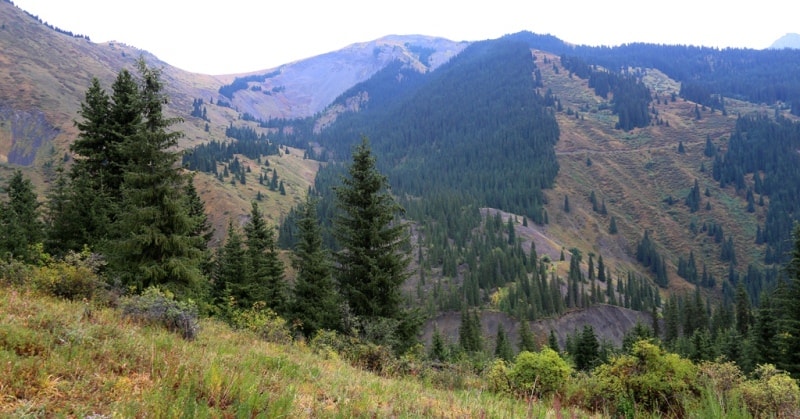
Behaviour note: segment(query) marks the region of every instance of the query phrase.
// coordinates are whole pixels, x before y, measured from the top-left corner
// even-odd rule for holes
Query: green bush
[[[778,370],[771,363],[758,366],[754,373],[755,379],[749,380],[741,385],[742,396],[748,408],[754,417],[762,418],[795,418],[800,417],[800,390],[797,383],[788,373]]]
[[[253,332],[266,341],[276,343],[291,343],[292,337],[287,323],[283,318],[279,316],[262,301],[259,301],[254,303],[250,309],[242,310],[233,310],[230,315],[232,323],[235,327]]]
[[[140,295],[123,297],[120,302],[120,308],[124,317],[128,317],[146,324],[157,324],[165,327],[169,330],[180,334],[184,339],[191,340],[195,338],[199,330],[197,307],[193,304],[174,300],[173,296],[151,286]]]
[[[491,391],[499,393],[506,393],[511,391],[511,384],[509,378],[509,370],[505,361],[501,359],[495,359],[494,361],[487,371],[484,378],[488,389]]]
[[[550,347],[545,347],[538,353],[523,351],[516,358],[513,367],[509,373],[509,379],[513,390],[519,394],[525,396],[536,395],[543,396],[563,391],[573,369]]]
[[[697,368],[692,362],[675,354],[668,353],[652,343],[643,340],[635,343],[632,348],[631,355],[623,355],[614,359],[609,363],[598,366],[593,372],[595,383],[592,389],[592,393],[588,395],[587,405],[596,406],[607,412],[624,416],[636,415],[637,411],[655,412],[669,416],[684,416],[687,399],[700,394],[697,379]]]
[[[32,274],[33,268],[32,266],[20,261],[12,259],[7,261],[0,259],[0,283],[7,285],[22,285],[27,281],[28,281]]]

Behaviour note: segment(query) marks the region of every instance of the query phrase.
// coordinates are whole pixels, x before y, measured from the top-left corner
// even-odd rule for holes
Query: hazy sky
[[[629,42],[643,42],[730,47],[764,48],[786,33],[800,33],[800,23],[793,3],[783,0],[764,0],[746,3],[725,1],[679,0],[648,2],[629,0],[507,0],[446,2],[434,0],[404,0],[391,2],[351,0],[327,1],[292,0],[269,1],[247,0],[206,1],[168,0],[13,0],[16,5],[58,28],[89,36],[94,43],[115,40],[149,51],[168,63],[188,71],[210,74],[227,74],[269,69],[285,63],[340,49],[353,43],[369,41],[391,34],[418,34],[444,37],[455,41],[491,39],[523,30],[556,36],[568,42],[593,45],[616,45]]]

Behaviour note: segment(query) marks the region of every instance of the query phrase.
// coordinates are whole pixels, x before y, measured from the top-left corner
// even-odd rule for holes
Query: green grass
[[[115,309],[94,307],[90,303],[65,301],[14,288],[3,288],[0,294],[0,416],[68,416],[81,417],[94,414],[121,416],[192,417],[495,417],[545,416],[548,406],[539,404],[529,405],[523,400],[484,391],[475,379],[469,389],[444,390],[434,385],[432,380],[409,376],[387,378],[354,368],[334,355],[323,357],[302,344],[276,344],[263,341],[252,334],[233,330],[219,321],[207,319],[201,321],[201,330],[196,341],[187,341],[156,326],[142,326],[123,319]]]

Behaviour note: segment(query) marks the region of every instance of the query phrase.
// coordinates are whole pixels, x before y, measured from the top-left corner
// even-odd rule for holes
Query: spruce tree
[[[208,247],[214,233],[214,229],[210,221],[206,212],[205,204],[199,195],[194,184],[194,175],[191,175],[187,181],[185,189],[185,195],[187,202],[188,214],[193,225],[190,234],[199,239],[194,241],[194,244],[202,254],[201,268],[204,275],[209,277],[213,268],[211,258],[211,251]]]
[[[317,201],[309,192],[304,203],[299,209],[300,218],[297,222],[297,240],[291,264],[297,273],[295,280],[290,310],[292,318],[298,320],[302,331],[306,337],[312,337],[315,332],[321,329],[327,329],[334,330],[339,329],[338,318],[338,300],[332,276],[332,269],[329,256],[322,243],[322,233],[316,211]]]
[[[355,147],[347,175],[334,190],[339,211],[334,221],[334,235],[341,250],[334,255],[337,263],[336,275],[341,293],[353,313],[367,321],[383,321],[388,318],[398,322],[394,333],[400,345],[414,342],[419,324],[418,320],[402,307],[401,286],[409,275],[409,235],[407,226],[396,218],[404,211],[388,191],[388,179],[376,169],[376,160],[372,153],[368,140],[364,137],[359,145]]]
[[[519,325],[519,352],[526,351],[532,352],[536,351],[537,347],[534,337],[530,329],[530,324],[526,321],[521,321]]]
[[[138,100],[133,100],[141,117],[136,126],[124,125],[114,129],[129,133],[120,144],[123,166],[121,211],[113,226],[114,236],[106,251],[111,269],[122,279],[124,284],[140,291],[151,286],[164,286],[180,296],[195,297],[201,296],[207,283],[202,273],[203,254],[198,243],[202,239],[192,234],[195,225],[189,215],[184,192],[186,177],[178,165],[178,154],[174,149],[183,133],[168,130],[178,119],[165,117],[162,106],[167,103],[160,70],[149,68],[142,58],[138,62]],[[115,122],[121,121],[113,117]]]
[[[44,225],[40,218],[39,205],[36,194],[30,179],[25,178],[20,170],[16,170],[9,181],[7,188],[8,201],[0,204],[0,255],[4,258],[8,257],[27,262],[34,262],[37,254],[31,246],[43,242],[44,236]]]
[[[794,246],[790,260],[787,265],[786,270],[789,276],[787,283],[780,294],[776,291],[775,299],[781,313],[778,323],[779,327],[778,333],[781,337],[779,344],[782,353],[776,366],[789,372],[795,378],[800,377],[800,304],[797,303],[800,299],[800,224],[796,224],[793,231],[794,239]]]
[[[507,336],[504,328],[502,324],[498,324],[498,326],[495,344],[495,350],[494,354],[495,358],[502,359],[507,362],[511,362],[514,356],[513,350]]]
[[[274,228],[267,225],[263,214],[260,210],[256,201],[252,201],[250,218],[244,227],[247,248],[248,260],[250,267],[248,286],[250,291],[249,304],[261,301],[281,315],[286,312],[288,294],[285,280],[283,263],[278,257]]]
[[[584,325],[581,335],[577,339],[576,350],[573,356],[574,361],[577,369],[587,371],[594,367],[598,360],[599,356],[599,343],[591,325]]]
[[[248,282],[249,272],[246,253],[241,235],[234,226],[233,221],[229,219],[226,241],[217,251],[213,280],[213,295],[217,303],[225,309],[232,305],[234,307],[239,306],[240,301],[248,302],[250,292],[248,288]]]
[[[434,329],[432,337],[431,348],[429,354],[429,358],[434,361],[443,362],[448,359],[447,346],[444,338],[436,325]]]

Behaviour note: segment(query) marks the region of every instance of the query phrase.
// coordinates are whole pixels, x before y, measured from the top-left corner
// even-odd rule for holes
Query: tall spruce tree
[[[249,301],[249,290],[246,285],[249,275],[249,267],[246,261],[247,256],[242,237],[235,227],[232,220],[229,220],[225,244],[217,249],[213,278],[213,295],[215,300],[223,309],[228,308],[230,304],[237,307],[240,301]]]
[[[250,265],[248,285],[250,303],[262,301],[279,314],[286,314],[288,298],[288,292],[284,276],[284,269],[283,262],[279,259],[275,236],[275,231],[273,227],[267,225],[263,214],[260,210],[256,201],[252,200],[250,218],[244,227],[249,265]],[[247,305],[242,308],[249,308]]]
[[[300,328],[306,337],[310,337],[320,329],[328,329],[335,330],[341,328],[338,319],[338,296],[332,276],[332,268],[329,254],[323,246],[322,233],[316,211],[317,201],[309,191],[304,204],[298,210],[300,217],[297,223],[297,240],[291,264],[297,273],[294,285],[290,311],[293,319],[299,320]]]
[[[395,338],[402,344],[409,344],[415,341],[419,320],[402,306],[401,286],[409,275],[408,267],[410,259],[408,252],[409,233],[406,225],[396,218],[404,211],[388,191],[388,179],[376,169],[376,160],[372,153],[368,140],[365,136],[359,145],[355,147],[348,173],[334,190],[339,211],[334,221],[334,235],[341,250],[334,255],[337,263],[336,276],[342,296],[354,314],[366,322],[382,322],[388,319],[396,321]]]
[[[495,343],[495,350],[494,354],[495,358],[502,359],[507,362],[511,362],[514,356],[513,348],[512,348],[507,336],[505,329],[502,324],[498,324],[497,333]]]
[[[44,225],[40,218],[39,207],[36,194],[30,179],[25,178],[20,170],[16,170],[9,181],[7,188],[8,201],[0,204],[0,257],[5,258],[9,257],[27,262],[33,262],[36,257],[36,253],[31,246],[43,242],[44,236]]]
[[[110,267],[126,286],[140,290],[153,286],[162,286],[182,297],[202,297],[208,283],[202,272],[203,254],[198,243],[202,238],[193,234],[196,225],[190,216],[184,191],[187,179],[178,165],[178,154],[174,149],[182,133],[168,129],[180,120],[166,117],[162,110],[168,99],[164,93],[160,70],[149,67],[141,58],[138,62],[138,97],[130,100],[133,108],[117,109],[131,119],[129,124],[121,117],[112,115],[114,133],[123,133],[119,146],[122,175],[120,212],[112,227],[114,233],[106,252]],[[134,116],[136,110],[141,118]]]

